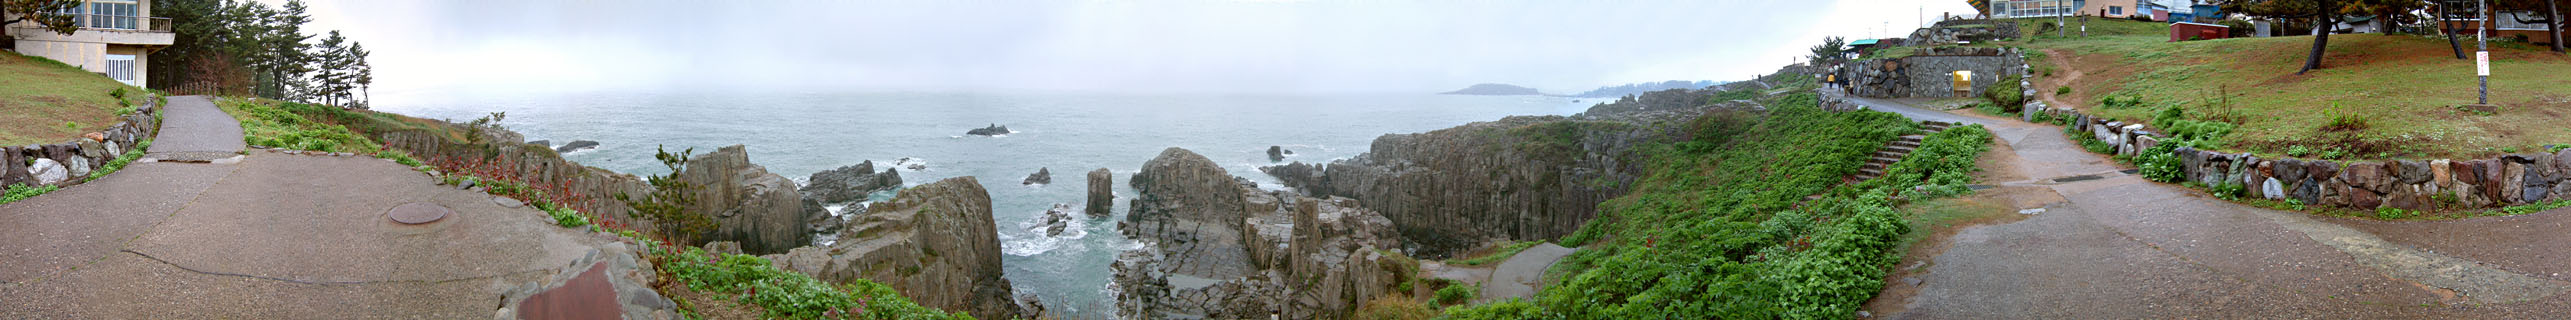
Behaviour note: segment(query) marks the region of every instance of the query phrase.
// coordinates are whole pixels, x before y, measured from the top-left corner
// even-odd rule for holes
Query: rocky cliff
[[[702,239],[710,241],[738,241],[745,252],[756,254],[776,253],[811,243],[810,218],[828,215],[823,208],[807,206],[793,181],[768,171],[762,166],[750,163],[744,145],[733,145],[693,157],[685,171],[678,174],[680,179],[698,187],[697,202],[690,211],[713,215],[718,227]]]
[[[867,213],[854,217],[837,236],[839,240],[829,247],[803,247],[768,257],[779,268],[809,274],[821,280],[842,283],[862,278],[885,284],[921,304],[946,310],[963,311],[983,319],[1008,319],[1026,316],[1015,301],[1012,286],[1004,277],[989,193],[971,176],[952,178],[903,190],[894,199],[868,206]]]
[[[1129,181],[1140,192],[1119,231],[1148,245],[1121,253],[1113,266],[1120,316],[1127,318],[1264,318],[1272,314],[1292,319],[1337,319],[1347,317],[1356,307],[1408,279],[1417,262],[1381,249],[1397,245],[1390,221],[1346,198],[1316,199],[1283,192],[1263,192],[1244,179],[1235,178],[1208,159],[1183,149],[1171,148],[1149,162]]]
[[[1422,133],[1385,135],[1375,140],[1368,153],[1327,164],[1294,163],[1260,169],[1310,196],[1350,197],[1385,213],[1419,256],[1443,257],[1494,239],[1552,239],[1573,231],[1595,216],[1596,203],[1621,195],[1641,171],[1633,148],[1664,135],[1655,126],[1622,113],[1587,120],[1553,116],[1521,116]]]

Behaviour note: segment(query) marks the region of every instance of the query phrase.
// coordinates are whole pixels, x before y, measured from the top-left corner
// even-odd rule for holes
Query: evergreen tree
[[[14,17],[0,22],[0,27],[4,27],[20,22],[29,22],[39,25],[47,30],[66,35],[72,34],[79,28],[77,15],[66,12],[80,6],[83,1],[77,0],[0,0],[0,16],[9,16]]]

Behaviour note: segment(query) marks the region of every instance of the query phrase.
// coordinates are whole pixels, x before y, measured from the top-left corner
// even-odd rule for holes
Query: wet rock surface
[[[870,159],[857,164],[815,173],[808,177],[809,185],[803,187],[798,191],[805,197],[823,203],[846,203],[866,200],[870,194],[900,187],[903,183],[898,172],[888,167],[878,172]]]
[[[691,158],[688,168],[678,174],[678,178],[700,188],[690,212],[712,215],[719,227],[700,238],[706,241],[738,241],[746,252],[754,254],[778,253],[810,243],[809,222],[817,210],[807,209],[795,183],[785,177],[769,172],[762,166],[751,163],[743,145],[733,145]]]
[[[1391,270],[1416,270],[1416,261],[1381,250],[1398,244],[1391,221],[1347,198],[1316,199],[1287,192],[1260,192],[1253,183],[1233,177],[1209,160],[1186,150],[1173,148],[1149,162],[1130,182],[1140,192],[1119,231],[1147,245],[1120,253],[1114,265],[1118,314],[1127,318],[1264,318],[1272,314],[1291,319],[1345,319],[1359,304],[1381,294],[1411,276]]]
[[[1112,172],[1104,167],[1087,173],[1088,189],[1085,213],[1092,218],[1103,218],[1108,216],[1112,213],[1113,201],[1113,195]]]
[[[783,254],[765,256],[781,269],[804,273],[825,281],[840,283],[866,279],[888,285],[920,304],[946,310],[966,312],[979,318],[1006,319],[1031,315],[1020,309],[1009,281],[1004,278],[997,235],[988,192],[972,176],[952,178],[904,190],[893,199],[868,206],[865,213],[853,217],[831,246],[795,248]]]

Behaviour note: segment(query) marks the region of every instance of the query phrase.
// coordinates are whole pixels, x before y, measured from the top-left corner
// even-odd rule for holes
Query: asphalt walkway
[[[239,123],[199,97],[174,97],[151,154],[190,152],[237,156],[236,160],[210,163],[141,162],[99,180],[0,207],[0,253],[0,295],[0,319],[325,318],[488,318],[520,299],[567,281],[572,274],[629,254],[633,249],[608,237],[555,226],[541,211],[498,205],[490,195],[438,185],[425,175],[389,161],[361,156],[321,156],[260,152],[235,155],[242,143]],[[434,204],[454,211],[442,220],[418,225],[395,223],[385,215],[393,207],[411,203]],[[621,300],[652,305],[655,296]],[[630,259],[616,267],[633,270]]]
[[[2571,208],[2523,216],[2445,221],[2386,222],[2337,218],[2245,206],[2172,185],[2155,183],[2124,173],[2104,156],[2086,152],[2053,127],[1990,117],[1946,114],[1881,99],[1851,99],[1877,110],[1894,111],[1916,119],[1946,121],[1966,116],[1989,126],[2005,146],[1984,157],[2006,170],[1994,176],[2019,177],[2019,181],[1991,181],[2003,188],[2024,188],[2034,192],[1985,192],[1989,196],[2018,198],[2016,210],[2042,209],[2021,222],[1966,228],[1947,240],[1949,245],[1930,262],[1904,261],[1903,266],[1923,266],[1926,272],[1894,283],[1916,286],[1916,294],[1875,316],[1904,319],[2198,318],[2548,318],[2571,309],[2571,278],[2562,274],[2571,270],[2571,234],[2558,231],[2571,222]]]

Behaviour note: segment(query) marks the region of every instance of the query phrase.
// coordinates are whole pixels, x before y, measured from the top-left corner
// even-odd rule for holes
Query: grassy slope
[[[2545,144],[2571,143],[2571,98],[2571,61],[2571,57],[2518,46],[2493,46],[2492,103],[2504,106],[2496,115],[2482,116],[2450,107],[2474,102],[2477,85],[2471,61],[2454,59],[2442,37],[2363,35],[2333,35],[2321,70],[2296,76],[2311,46],[2311,37],[2246,38],[2168,43],[2161,24],[2124,21],[2091,21],[2092,38],[2040,37],[2022,45],[2035,49],[2059,49],[2085,77],[2070,84],[2075,91],[2062,98],[2087,112],[2127,120],[2146,120],[2163,105],[2182,105],[2199,117],[2230,113],[2239,120],[2242,128],[2226,138],[2230,148],[2276,155],[2295,145],[2319,150],[2338,149],[2350,157],[2375,158],[2480,157],[2513,149],[2524,151]],[[2356,133],[2322,132],[2316,128],[2330,120],[2324,111],[2337,103],[2339,110],[2366,118],[2374,125]],[[2112,94],[2144,97],[2145,107],[2109,109],[2098,106],[2099,100]],[[2052,92],[2053,86],[2039,85],[2039,91]]]
[[[1765,114],[1713,113],[1688,125],[1696,140],[1646,147],[1648,176],[1637,182],[1634,192],[1601,204],[1601,217],[1560,242],[1585,248],[1552,268],[1562,279],[1530,301],[1511,301],[1449,310],[1447,316],[1458,319],[1532,319],[1777,318],[1845,318],[1881,288],[1881,275],[1900,256],[1894,249],[1908,225],[1892,207],[1894,193],[1917,199],[1958,192],[1990,135],[1976,126],[1933,135],[1921,152],[1893,167],[1886,178],[1848,185],[1840,179],[1856,172],[1869,154],[1897,135],[1916,131],[1906,119],[1882,112],[1826,112],[1815,108],[1810,94],[1797,94],[1774,101],[1775,110]],[[1929,186],[1929,192],[1911,192],[1913,186]]]
[[[107,93],[117,88],[129,86],[104,77],[56,62],[0,51],[0,145],[20,145],[63,142],[113,124],[120,106]],[[135,103],[143,93],[137,88],[130,88]],[[76,122],[78,126],[66,126],[66,122]]]

